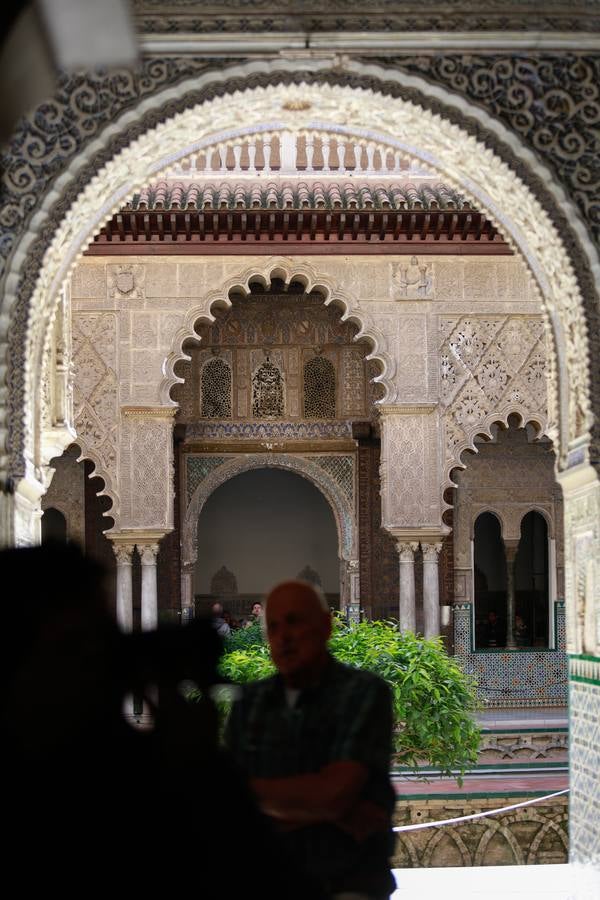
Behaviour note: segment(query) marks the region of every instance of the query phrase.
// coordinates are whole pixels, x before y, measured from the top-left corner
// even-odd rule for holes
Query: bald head
[[[311,585],[302,581],[288,581],[275,586],[266,599],[265,626],[273,660],[277,668],[289,686],[302,687],[318,679],[319,673],[328,660],[327,643],[331,633],[331,617],[324,596]]]

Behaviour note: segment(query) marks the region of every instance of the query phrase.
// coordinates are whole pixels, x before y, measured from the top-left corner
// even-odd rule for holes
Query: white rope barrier
[[[523,802],[500,808],[448,819],[402,826],[397,826],[393,828],[393,832],[404,832],[452,824],[507,812],[522,807],[542,802],[564,794],[569,793],[569,788],[551,794],[540,797],[530,799]]]

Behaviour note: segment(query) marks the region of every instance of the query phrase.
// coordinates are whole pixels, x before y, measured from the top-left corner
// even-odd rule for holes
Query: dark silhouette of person
[[[1,661],[0,730],[3,748],[4,881],[16,880],[20,892],[56,890],[66,897],[127,890],[155,894],[160,888],[175,896],[201,891],[199,895],[237,899],[247,892],[279,900],[288,864],[277,837],[231,758],[219,747],[217,714],[207,690],[215,680],[221,642],[209,619],[183,628],[127,636],[120,633],[107,609],[103,570],[71,545],[48,543],[41,547],[0,551],[0,573],[13,595],[5,595]],[[153,728],[136,729],[123,713],[124,699],[131,692],[143,692],[153,714]],[[202,690],[202,703],[187,703],[180,690],[181,681],[193,679]],[[310,896],[311,887],[299,870],[291,895],[298,899]],[[258,860],[250,836],[272,851],[274,860]],[[230,865],[232,845],[236,848],[236,867]],[[216,877],[220,881],[214,889],[208,886]]]
[[[291,580],[275,587],[266,600],[265,625],[277,676],[244,686],[242,697],[234,705],[227,727],[227,744],[248,776],[263,809],[279,827],[286,846],[297,867],[306,867],[329,898],[355,896],[384,900],[396,887],[388,864],[393,846],[391,823],[394,795],[389,776],[392,739],[392,703],[387,683],[371,673],[340,664],[330,656],[327,645],[331,632],[331,615],[324,597],[311,584]]]

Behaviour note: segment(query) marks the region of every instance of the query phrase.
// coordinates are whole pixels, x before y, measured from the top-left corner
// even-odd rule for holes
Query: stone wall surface
[[[547,864],[567,863],[568,859],[568,808],[567,799],[563,796],[505,813],[466,822],[434,828],[399,833],[396,838],[396,847],[392,862],[393,868],[464,866]],[[522,802],[524,798],[506,796],[483,799],[464,797],[442,799],[398,799],[393,824],[401,826],[455,818]]]

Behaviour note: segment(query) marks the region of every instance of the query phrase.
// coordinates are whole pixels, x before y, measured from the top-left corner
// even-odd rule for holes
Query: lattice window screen
[[[252,383],[252,415],[256,418],[267,418],[282,417],[284,413],[283,378],[279,368],[268,359],[258,367],[253,376]]]
[[[201,416],[205,418],[231,418],[232,400],[232,378],[230,365],[222,359],[217,358],[207,361],[202,369],[201,378]]]
[[[309,418],[335,418],[336,408],[335,400],[336,396],[335,369],[331,361],[321,356],[316,356],[304,365],[304,417]]]

